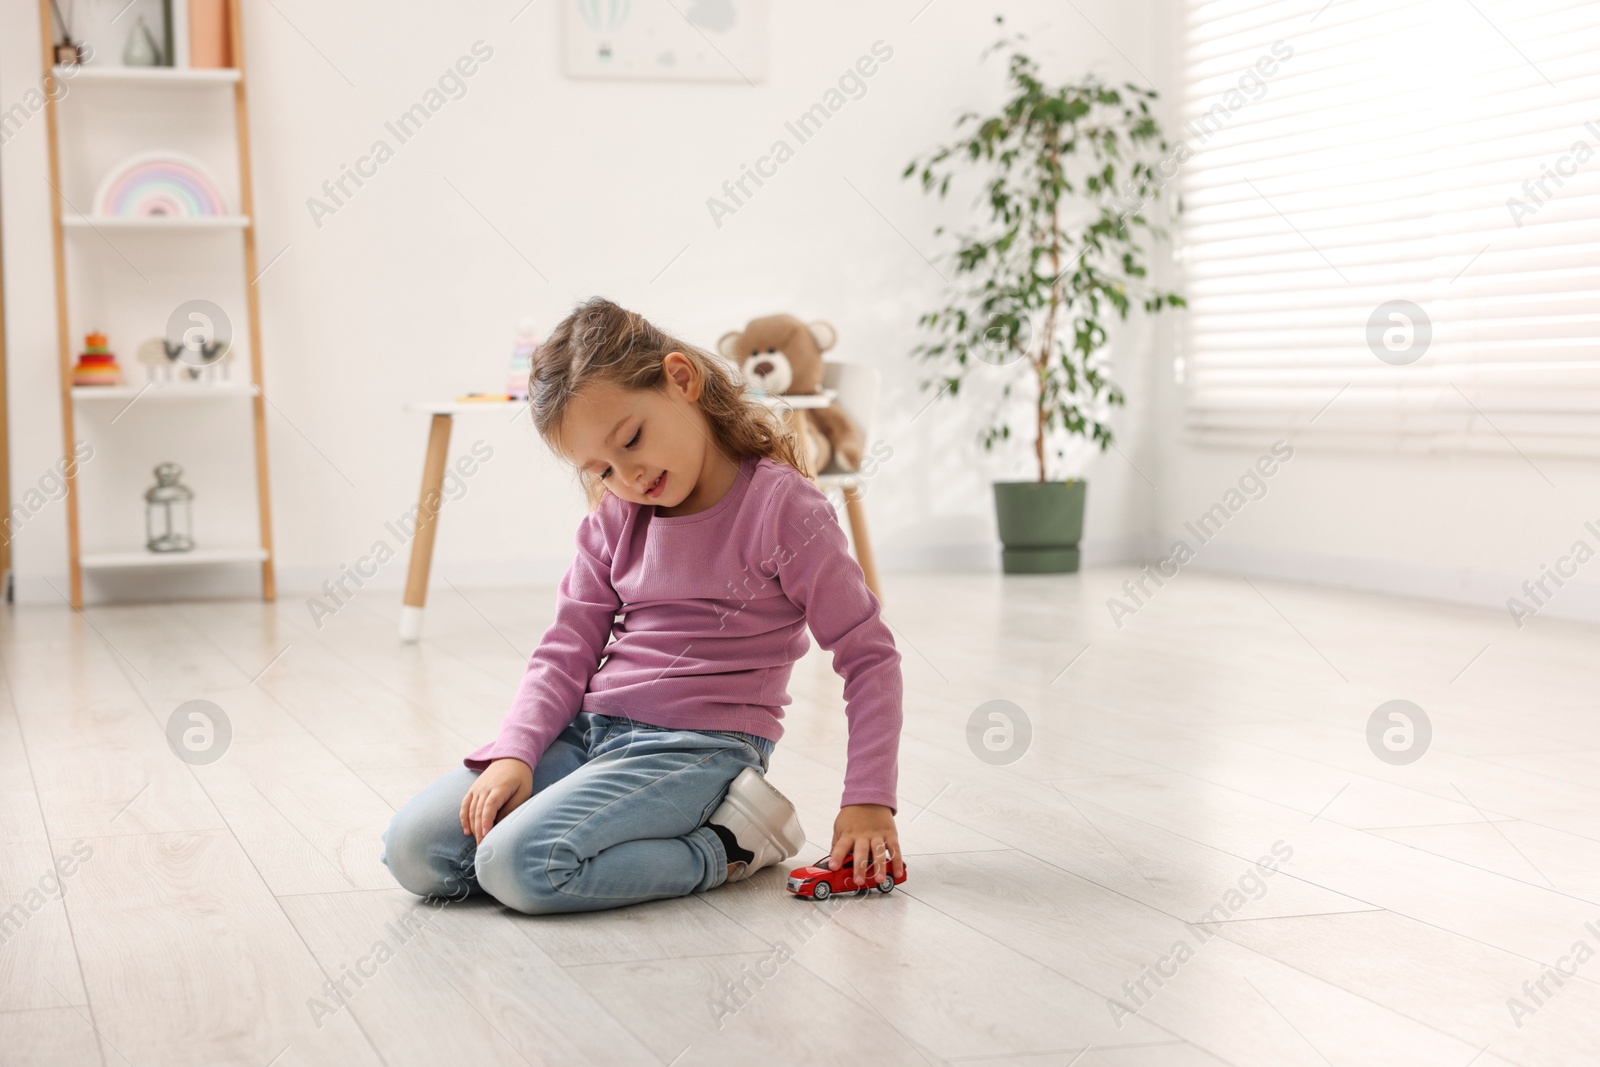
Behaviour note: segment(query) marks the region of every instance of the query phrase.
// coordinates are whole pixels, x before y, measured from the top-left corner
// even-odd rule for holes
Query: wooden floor
[[[435,591],[421,646],[396,641],[397,596],[365,591],[318,630],[302,600],[89,608],[23,606],[0,612],[0,923],[0,1060],[7,1064],[201,1065],[838,1064],[1343,1067],[1600,1064],[1600,905],[1600,628],[1537,619],[1519,632],[1502,613],[1185,572],[1118,628],[1105,607],[1127,573],[1108,569],[1077,576],[885,575],[886,613],[904,657],[906,704],[898,787],[908,881],[890,895],[808,904],[784,892],[786,866],[697,896],[586,915],[527,918],[485,899],[433,908],[395,886],[379,859],[379,836],[395,808],[491,735],[552,612],[553,589]],[[786,728],[769,776],[798,805],[810,844],[792,866],[826,853],[841,789],[846,720],[829,656],[816,648],[795,668]],[[1431,747],[1408,766],[1385,762],[1367,744],[1368,716],[1391,699],[1412,700],[1431,720]],[[233,731],[222,759],[199,765],[175,756],[165,726],[179,705],[199,698],[222,708]],[[988,764],[967,741],[973,711],[992,699],[1015,702],[1032,724],[1025,754],[1009,765]],[[1255,862],[1275,849],[1284,860],[1266,877]]]

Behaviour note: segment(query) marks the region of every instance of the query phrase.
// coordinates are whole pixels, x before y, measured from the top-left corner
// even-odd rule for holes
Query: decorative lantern
[[[146,492],[148,549],[155,552],[179,552],[192,550],[194,546],[191,536],[191,503],[194,492],[177,481],[183,470],[178,465],[168,462],[153,468],[158,483]]]

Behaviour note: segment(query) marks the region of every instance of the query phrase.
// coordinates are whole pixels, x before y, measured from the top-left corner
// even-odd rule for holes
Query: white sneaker
[[[795,855],[805,843],[805,836],[793,804],[774,787],[753,767],[746,766],[730,784],[725,798],[707,821],[724,827],[732,833],[740,847],[755,854],[751,861],[729,861],[732,869],[726,880],[730,882],[744,880],[759,870]]]

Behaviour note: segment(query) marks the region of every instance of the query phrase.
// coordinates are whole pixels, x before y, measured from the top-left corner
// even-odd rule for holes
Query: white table
[[[443,498],[441,493],[453,420],[456,415],[495,413],[507,418],[514,410],[528,406],[525,400],[449,401],[411,401],[404,410],[432,415],[422,478],[416,533],[413,539],[399,628],[401,641],[411,643],[420,639],[435,537]],[[833,403],[837,392],[831,389],[815,395],[769,395],[758,398],[771,407],[783,411],[791,429],[800,434],[799,411],[808,408],[825,408]]]

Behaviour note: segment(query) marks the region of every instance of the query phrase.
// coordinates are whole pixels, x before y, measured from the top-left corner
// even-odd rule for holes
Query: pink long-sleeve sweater
[[[632,503],[610,494],[579,523],[576,558],[559,586],[556,618],[533,653],[516,695],[495,740],[466,756],[465,766],[480,771],[496,758],[514,757],[534,766],[557,734],[582,710],[669,728],[740,731],[778,741],[793,663],[808,650],[807,624],[843,679],[848,725],[847,765],[841,804],[882,804],[897,812],[897,761],[903,694],[899,652],[825,494],[793,467],[766,457],[747,456],[730,490],[711,508],[686,516],[658,516],[656,506]]]

